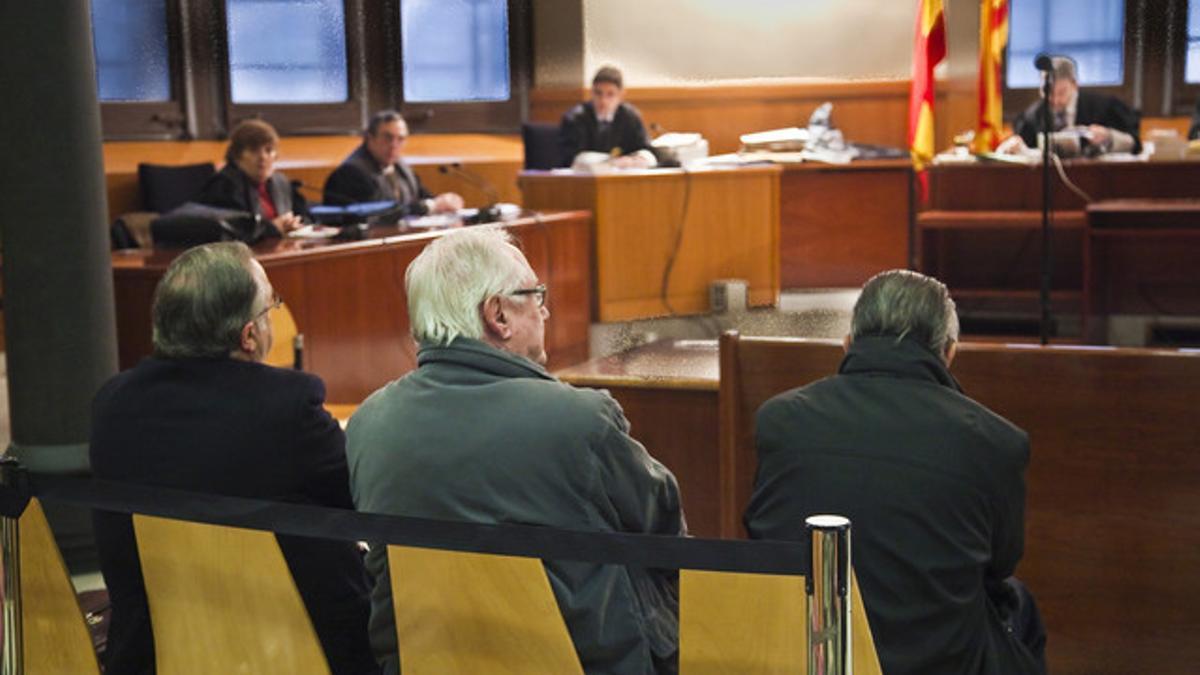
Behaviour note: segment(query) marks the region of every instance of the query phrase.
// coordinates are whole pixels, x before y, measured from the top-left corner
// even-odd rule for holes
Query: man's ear
[[[848,352],[849,349],[852,343],[852,338],[850,334],[846,334],[843,339],[843,348],[844,352]]]
[[[249,321],[242,329],[240,333],[239,344],[239,350],[246,354],[255,354],[258,345],[258,341],[261,339],[255,321]]]
[[[949,368],[957,353],[958,341],[948,341],[944,356],[946,367]]]
[[[505,342],[512,337],[512,327],[499,296],[492,296],[482,303],[481,309],[485,332],[495,340]]]

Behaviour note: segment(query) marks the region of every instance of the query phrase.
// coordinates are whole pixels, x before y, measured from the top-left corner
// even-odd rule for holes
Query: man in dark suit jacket
[[[596,152],[616,155],[611,164],[617,167],[635,167],[648,168],[658,165],[639,111],[631,105],[624,102],[623,76],[616,67],[606,66],[598,70],[593,79],[591,100],[577,105],[563,115],[560,127],[560,165],[571,166],[581,152]]]
[[[338,205],[382,201],[395,201],[401,208],[401,215],[423,215],[429,213],[453,212],[463,207],[463,200],[457,193],[449,192],[435,196],[423,186],[419,178],[402,159],[402,152],[409,134],[407,123],[397,111],[387,110],[374,114],[363,134],[363,143],[350,154],[325,181],[323,199],[325,204]]]
[[[272,341],[268,312],[279,305],[263,270],[243,243],[218,243],[190,249],[174,261],[156,290],[153,311],[154,355],[105,383],[94,400],[90,456],[96,478],[228,495],[352,509],[343,432],[323,407],[324,385],[318,378],[302,372],[273,368],[261,363]],[[369,583],[359,551],[353,543],[280,535],[277,539],[334,674],[378,673],[367,639]],[[153,637],[134,533],[129,515],[96,511],[94,521],[102,571],[113,607],[105,663],[108,673],[155,673]]]
[[[1012,577],[1023,552],[1024,471],[1029,458],[1029,441],[1024,431],[964,395],[947,368],[955,356],[958,325],[953,302],[943,284],[912,271],[883,272],[867,282],[854,309],[846,356],[836,375],[772,398],[758,412],[756,426],[758,465],[754,492],[744,520],[753,538],[802,540],[806,517],[830,512],[852,520],[853,562],[884,673],[891,675],[1017,675],[1043,672],[1044,631],[1030,593]]]
[[[1056,56],[1051,59],[1055,81],[1050,101],[1053,118],[1053,131],[1076,127],[1086,127],[1086,139],[1095,153],[1118,152],[1141,153],[1140,128],[1140,114],[1115,97],[1079,89],[1074,61],[1068,57]],[[1024,111],[1013,121],[1013,131],[1030,147],[1037,147],[1037,137],[1044,130],[1040,99]]]

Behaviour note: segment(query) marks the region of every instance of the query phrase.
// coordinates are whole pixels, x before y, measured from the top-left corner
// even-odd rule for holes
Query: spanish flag
[[[935,150],[933,112],[934,94],[934,67],[944,58],[946,51],[943,0],[918,0],[918,6],[912,65],[908,138],[915,168],[920,171],[932,160]]]
[[[979,117],[972,150],[977,153],[994,151],[1001,139],[1002,127],[1002,104],[1001,73],[1003,54],[1008,38],[1008,0],[982,0],[980,15],[980,61],[978,81],[978,93]]]

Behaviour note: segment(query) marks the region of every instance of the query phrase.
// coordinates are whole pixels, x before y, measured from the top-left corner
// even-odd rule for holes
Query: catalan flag
[[[994,151],[1001,139],[1002,127],[1002,105],[1001,72],[1004,49],[1007,43],[1009,23],[1008,0],[982,0],[980,15],[980,61],[978,81],[978,110],[979,116],[972,149],[977,153]]]
[[[933,112],[934,96],[934,68],[945,56],[946,50],[943,0],[918,0],[918,6],[912,65],[908,137],[915,168],[921,172],[932,159],[935,151]],[[924,174],[921,182],[924,186]]]

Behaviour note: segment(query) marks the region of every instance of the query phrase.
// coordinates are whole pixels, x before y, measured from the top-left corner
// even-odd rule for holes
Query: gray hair
[[[1053,56],[1051,59],[1052,72],[1056,80],[1069,80],[1074,83],[1078,84],[1077,71],[1077,67],[1075,62],[1071,57],[1065,56]]]
[[[250,268],[252,253],[245,244],[238,242],[221,242],[195,247],[183,253],[169,267],[156,289],[153,302],[153,343],[155,355],[164,358],[181,358],[225,356],[239,347],[241,330],[254,316],[254,304],[260,290]]]
[[[854,307],[851,325],[852,340],[867,336],[895,337],[897,341],[906,337],[916,339],[939,355],[945,354],[950,344],[958,340],[959,324],[954,302],[946,286],[936,279],[908,270],[891,270],[877,274],[866,282]]]
[[[532,271],[522,252],[513,245],[511,236],[505,231],[494,227],[479,226],[466,228],[449,233],[431,242],[408,267],[405,277],[408,307],[413,336],[421,342],[445,345],[460,336],[480,340],[485,332],[480,305],[491,297],[515,291]],[[532,298],[526,297],[518,301],[533,302]]]

